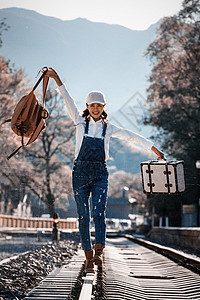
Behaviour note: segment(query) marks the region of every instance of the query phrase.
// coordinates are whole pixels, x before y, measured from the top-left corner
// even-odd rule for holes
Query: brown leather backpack
[[[31,144],[36,140],[40,133],[46,126],[44,119],[48,118],[48,113],[45,107],[45,96],[49,79],[49,77],[45,76],[49,68],[45,67],[41,70],[43,72],[41,76],[29,94],[22,97],[15,107],[14,112],[11,119],[10,119],[5,122],[11,121],[11,128],[16,135],[21,136],[21,146],[16,149],[12,154],[7,157],[8,160],[19,151],[22,147],[27,146]],[[39,103],[39,102],[34,93],[34,92],[37,87],[43,78],[43,105]],[[25,145],[24,143],[24,137],[30,138]]]

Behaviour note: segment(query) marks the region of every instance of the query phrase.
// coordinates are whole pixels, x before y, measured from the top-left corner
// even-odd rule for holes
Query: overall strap
[[[86,119],[85,130],[84,134],[88,134],[89,126],[89,119]]]
[[[86,119],[85,130],[84,134],[88,134],[89,126],[89,119]],[[107,125],[107,123],[105,123],[103,124],[102,137],[104,138],[106,133]]]
[[[104,123],[103,126],[102,137],[104,138],[106,133],[107,125],[107,123]]]

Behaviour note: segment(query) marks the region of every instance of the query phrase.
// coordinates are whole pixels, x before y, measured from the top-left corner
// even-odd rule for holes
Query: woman
[[[57,73],[50,67],[46,75],[54,79],[58,85],[58,89],[64,98],[69,115],[76,127],[76,138],[75,159],[72,176],[73,190],[79,218],[79,228],[82,246],[86,257],[86,273],[94,272],[94,263],[97,265],[102,265],[102,257],[106,234],[105,214],[108,185],[108,173],[106,165],[106,160],[108,159],[109,147],[109,140],[111,136],[116,137],[136,143],[140,144],[147,149],[153,151],[158,155],[158,159],[162,159],[165,155],[154,146],[152,142],[141,136],[129,130],[120,128],[107,121],[107,114],[105,110],[106,101],[103,93],[94,91],[89,93],[86,99],[86,108],[81,115],[73,99],[70,95]],[[95,255],[93,252],[90,236],[90,217],[89,198],[91,194],[93,213],[93,218],[95,225]]]

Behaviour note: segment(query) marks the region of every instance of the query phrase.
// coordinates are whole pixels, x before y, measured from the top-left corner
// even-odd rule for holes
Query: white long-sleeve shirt
[[[77,158],[81,147],[84,134],[85,127],[84,126],[85,122],[85,118],[83,118],[76,105],[74,100],[69,93],[64,84],[58,88],[58,90],[64,98],[66,106],[68,112],[70,117],[74,123],[76,127],[76,140],[75,155],[75,159]],[[127,129],[121,128],[109,122],[107,124],[106,134],[104,139],[105,153],[106,161],[109,157],[109,141],[111,136],[126,140],[130,142],[135,143],[142,145],[145,149],[150,150],[153,145],[151,141],[136,133],[132,131]],[[91,137],[102,138],[103,121],[101,120],[95,122],[93,118],[90,118],[88,134],[87,135]]]

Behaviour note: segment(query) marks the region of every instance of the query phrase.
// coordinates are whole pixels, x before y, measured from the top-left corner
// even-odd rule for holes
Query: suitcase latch
[[[153,174],[154,173],[153,170],[148,171],[150,170],[146,170],[146,173],[150,174],[149,173]]]

